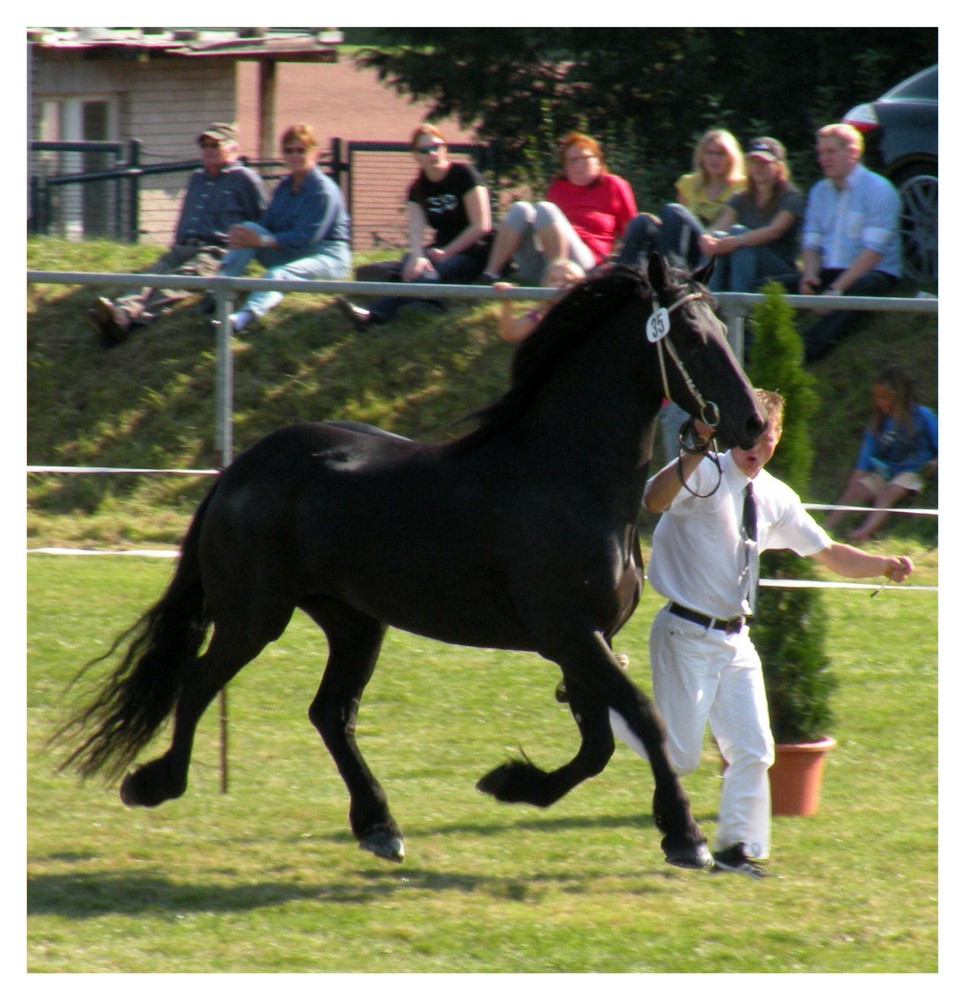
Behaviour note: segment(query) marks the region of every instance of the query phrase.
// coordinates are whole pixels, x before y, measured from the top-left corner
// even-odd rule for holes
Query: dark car
[[[935,65],[916,74],[894,87],[872,103],[861,104],[851,109],[842,119],[862,132],[866,145],[865,161],[869,167],[885,175],[898,189],[902,199],[901,229],[904,273],[914,281],[937,281],[938,265],[938,69]]]

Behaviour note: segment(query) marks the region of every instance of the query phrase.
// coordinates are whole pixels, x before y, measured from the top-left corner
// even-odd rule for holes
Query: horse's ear
[[[716,260],[716,254],[710,258],[708,263],[698,270],[693,273],[692,280],[701,284],[707,286],[715,268]]]
[[[655,293],[659,293],[667,286],[669,279],[666,264],[662,257],[656,252],[651,252],[648,261],[648,276],[651,288]]]

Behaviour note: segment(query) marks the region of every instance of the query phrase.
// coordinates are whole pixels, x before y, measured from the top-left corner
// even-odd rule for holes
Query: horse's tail
[[[72,685],[93,665],[112,657],[122,644],[128,643],[124,657],[90,702],[76,712],[54,735],[52,742],[90,731],[88,738],[64,760],[59,769],[75,769],[85,778],[101,772],[114,779],[126,770],[172,712],[178,697],[185,670],[195,662],[210,626],[200,572],[199,541],[205,514],[214,492],[214,487],[201,503],[185,537],[176,570],[167,590],[157,603],[115,639],[108,652],[86,664]]]

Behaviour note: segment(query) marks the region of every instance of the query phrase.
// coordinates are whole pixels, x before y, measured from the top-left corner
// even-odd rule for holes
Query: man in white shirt
[[[705,456],[711,430],[696,422],[698,449],[669,464],[648,481],[643,500],[649,511],[662,514],[655,530],[647,579],[669,602],[655,617],[649,634],[654,701],[666,725],[668,758],[681,776],[697,769],[708,721],[726,762],[719,812],[715,868],[761,878],[766,874],[760,864],[770,853],[770,795],[767,772],[773,760],[774,745],[770,729],[761,662],[749,634],[748,621],[752,617],[758,553],[767,549],[790,548],[849,578],[883,575],[893,582],[903,582],[914,568],[907,557],[877,556],[832,540],[810,515],[794,491],[764,470],[781,437],[784,400],[778,394],[758,389],[758,396],[769,417],[768,427],[750,450],[735,448],[720,457],[720,469]],[[617,714],[610,712],[615,733],[639,753],[643,752]],[[745,497],[750,484],[754,500],[745,508]]]
[[[825,126],[817,132],[817,157],[824,176],[809,192],[802,233],[803,272],[798,288],[800,294],[867,296],[887,295],[901,277],[900,247],[898,230],[901,199],[891,182],[860,164],[864,149],[863,135],[850,125],[841,123]],[[822,359],[851,328],[861,313],[846,310],[835,310],[823,313],[805,335],[806,361]]]

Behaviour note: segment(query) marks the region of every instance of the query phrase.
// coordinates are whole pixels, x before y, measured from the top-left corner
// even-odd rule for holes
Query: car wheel
[[[904,276],[914,281],[925,282],[936,282],[938,277],[938,187],[937,164],[919,164],[903,168],[892,179],[901,197],[900,227]]]

